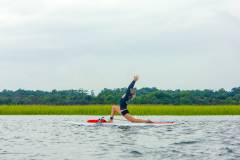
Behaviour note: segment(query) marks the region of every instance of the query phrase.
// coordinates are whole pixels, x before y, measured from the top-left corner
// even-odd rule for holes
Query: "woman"
[[[128,121],[136,123],[153,123],[151,122],[153,121],[149,120],[138,119],[129,114],[129,112],[127,108],[127,101],[128,101],[136,97],[136,90],[134,89],[133,88],[136,82],[139,78],[138,76],[134,76],[134,78],[133,80],[127,89],[126,93],[121,97],[120,102],[120,106],[114,105],[112,107],[111,114],[109,122],[112,123],[114,118],[114,115],[117,111],[117,113],[122,114],[122,116],[128,120]]]

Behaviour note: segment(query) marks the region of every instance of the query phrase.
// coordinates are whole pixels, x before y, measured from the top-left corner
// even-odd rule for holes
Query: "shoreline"
[[[203,105],[177,105],[179,106],[171,105],[129,105],[129,110],[131,115],[148,116],[160,116],[158,115],[165,116],[206,116],[227,115],[240,115],[240,105],[207,105],[209,106]],[[0,105],[0,115],[109,115],[111,110],[111,105],[63,105],[59,106],[53,105]]]

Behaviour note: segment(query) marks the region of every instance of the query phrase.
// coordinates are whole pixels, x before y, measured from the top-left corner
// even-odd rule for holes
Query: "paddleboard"
[[[70,122],[71,124],[81,126],[131,126],[129,127],[134,126],[161,126],[174,125],[177,123],[173,122],[162,122],[146,123],[132,123],[128,122],[124,123],[118,123],[120,122],[116,123],[94,123],[78,122]]]

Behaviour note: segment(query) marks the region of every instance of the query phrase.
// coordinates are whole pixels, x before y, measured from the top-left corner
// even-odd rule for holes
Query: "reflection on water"
[[[101,126],[91,127],[74,125],[68,122],[83,122],[89,117],[85,116],[0,116],[0,159],[14,160],[29,159],[56,159],[60,160],[99,159],[124,159],[128,160],[135,159],[187,159],[236,159],[240,159],[240,116],[192,116],[186,117],[180,116],[152,117],[147,117],[154,120],[173,121],[177,122],[177,125],[171,126],[166,126],[152,127],[148,126],[144,127],[117,126],[107,127]]]

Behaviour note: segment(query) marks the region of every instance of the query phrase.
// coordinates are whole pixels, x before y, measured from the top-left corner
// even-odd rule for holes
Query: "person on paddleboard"
[[[112,107],[111,114],[109,122],[112,123],[114,118],[114,115],[116,112],[120,114],[129,121],[135,123],[154,123],[150,120],[138,119],[129,114],[129,112],[127,106],[128,105],[127,102],[128,101],[136,97],[136,89],[134,89],[134,86],[136,82],[137,82],[139,78],[138,76],[134,76],[134,78],[130,85],[129,85],[125,94],[121,97],[120,101],[120,105],[113,105]]]

